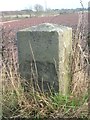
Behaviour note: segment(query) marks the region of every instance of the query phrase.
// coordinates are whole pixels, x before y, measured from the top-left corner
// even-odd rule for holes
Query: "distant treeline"
[[[5,11],[1,12],[3,16],[4,15],[20,15],[25,14],[23,15],[28,14],[33,14],[37,12],[48,13],[54,13],[58,14],[71,13],[83,11],[88,11],[89,10],[90,12],[90,7],[88,8],[83,8],[69,9],[52,9],[48,8],[44,10],[42,7],[42,9],[40,8],[39,7],[37,11],[37,9],[35,10],[29,9],[25,9],[18,11],[19,10],[13,11]],[[39,11],[39,9],[40,9],[40,10]]]

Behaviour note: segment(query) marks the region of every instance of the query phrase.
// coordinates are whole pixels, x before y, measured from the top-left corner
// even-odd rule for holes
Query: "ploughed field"
[[[7,51],[5,52],[9,51],[8,53],[9,55],[7,56],[11,56],[10,54],[10,50],[11,52],[12,50],[11,51],[12,47],[15,52],[15,54],[17,53],[17,42],[16,42],[17,40],[16,35],[17,31],[25,28],[30,27],[34,25],[37,25],[43,23],[53,23],[67,26],[72,27],[74,29],[76,29],[79,21],[80,19],[80,13],[74,13],[72,14],[65,14],[56,16],[40,17],[27,18],[18,20],[7,21],[5,22],[1,22],[2,26],[2,30],[3,46],[3,51]],[[86,15],[87,17],[87,12]],[[16,55],[14,55],[16,56],[18,55]]]
[[[79,16],[79,13],[75,13],[73,14],[67,14],[55,16],[41,17],[28,18],[24,19],[20,20],[22,19],[18,20],[14,20],[10,21],[2,22],[3,23],[3,27],[7,30],[9,29],[10,31],[10,29],[18,31],[16,30],[18,30],[28,27],[35,25],[36,25],[47,22],[52,23],[54,23],[64,25],[71,26],[75,27],[77,25]]]

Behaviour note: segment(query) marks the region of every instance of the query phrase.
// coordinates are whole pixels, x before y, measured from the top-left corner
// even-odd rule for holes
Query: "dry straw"
[[[88,64],[89,66],[88,59],[88,46],[87,42],[88,28],[88,16],[87,18],[88,14],[85,12],[83,11],[79,13],[79,19],[77,28],[75,34],[73,41],[74,41],[73,44],[73,56],[72,71],[72,93],[77,96],[79,96],[77,95],[81,96],[89,91],[87,91],[88,89]]]

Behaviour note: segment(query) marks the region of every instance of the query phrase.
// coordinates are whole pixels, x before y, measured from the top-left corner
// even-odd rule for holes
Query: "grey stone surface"
[[[32,26],[34,27],[24,29],[20,31],[19,30],[17,34],[18,44],[18,51],[19,65],[19,69],[22,77],[24,77],[31,80],[33,76],[35,81],[36,77],[40,85],[40,87],[42,86],[42,82],[43,80],[44,89],[48,89],[48,85],[53,86],[54,89],[58,91],[58,90],[64,94],[67,94],[70,80],[70,55],[72,51],[72,30],[71,28],[55,24],[46,23],[36,26]]]
[[[1,120],[2,116],[2,25],[0,23],[0,120]]]

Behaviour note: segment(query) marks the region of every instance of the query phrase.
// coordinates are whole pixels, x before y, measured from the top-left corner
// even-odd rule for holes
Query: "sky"
[[[81,8],[80,0],[0,0],[0,11],[8,11],[13,10],[11,11],[16,10],[20,10],[24,9],[31,8],[33,9],[35,4],[39,4],[43,6],[44,10],[46,8],[56,9],[60,9],[65,8],[63,9],[69,8],[67,9],[76,8]],[[90,0],[82,0],[83,4],[85,8],[88,7],[88,3]]]

